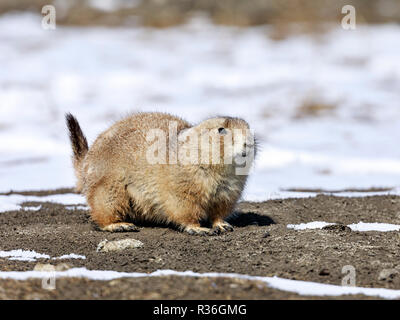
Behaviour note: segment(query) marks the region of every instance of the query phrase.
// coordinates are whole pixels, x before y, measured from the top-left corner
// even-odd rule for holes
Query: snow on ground
[[[383,232],[396,231],[400,231],[400,225],[391,224],[385,223],[367,223],[360,221],[361,222],[348,225],[349,228],[354,231],[378,231]],[[287,224],[287,228],[296,230],[317,229],[322,229],[322,228],[330,225],[334,225],[334,223],[330,223],[319,221],[315,221],[313,222],[297,224]]]
[[[353,231],[379,231],[384,232],[395,231],[399,231],[400,229],[400,225],[391,224],[385,223],[367,223],[360,221],[362,222],[360,222],[356,224],[352,224],[348,225]]]
[[[289,224],[288,223],[287,228],[297,230],[316,229],[321,229],[324,227],[335,224],[333,223],[329,223],[321,221],[315,221],[313,222],[297,224]]]
[[[19,249],[15,250],[5,251],[0,251],[0,258],[6,258],[10,260],[27,261],[31,261],[29,262],[35,261],[38,259],[58,259],[56,260],[63,259],[86,259],[86,257],[82,255],[78,255],[73,253],[71,254],[65,255],[58,257],[51,258],[49,255],[45,254],[38,253],[33,250],[26,250]]]
[[[38,205],[40,206],[25,206],[24,205],[23,210],[28,211],[39,211],[42,207],[42,205]]]
[[[85,259],[87,258],[83,255],[80,255],[72,253],[71,254],[61,255],[63,256],[52,258],[53,259],[61,260],[64,259]]]
[[[49,255],[37,253],[37,252],[29,250],[28,251],[19,249],[15,250],[7,251],[0,251],[0,257],[3,258],[8,258],[9,260],[28,261],[37,261],[35,260],[41,258],[45,259],[49,259],[50,257]]]
[[[379,195],[400,195],[400,187],[394,187],[388,191],[373,191],[369,192],[361,191],[363,192],[351,191],[346,192],[338,191],[320,191],[316,192],[298,191],[288,191],[284,190],[276,191],[269,193],[267,199],[271,200],[293,198],[305,198],[314,197],[319,194],[323,194],[332,196],[343,197],[363,197]],[[257,197],[257,193],[246,194],[245,199],[249,201],[258,201],[262,200],[261,189]]]
[[[89,210],[89,207],[85,205],[74,205],[76,206],[72,205],[74,206],[66,206],[65,208],[68,210]]]
[[[17,280],[38,279],[48,279],[54,277],[58,278],[65,277],[72,277],[85,278],[95,280],[107,281],[120,278],[149,277],[171,276],[190,277],[209,277],[232,278],[257,281],[260,281],[269,287],[284,291],[293,292],[301,295],[324,296],[357,295],[357,294],[388,299],[400,299],[400,290],[396,290],[383,288],[371,288],[343,286],[296,280],[287,279],[276,277],[267,277],[228,273],[198,273],[190,271],[181,272],[170,270],[159,270],[149,274],[134,272],[130,273],[114,271],[98,270],[89,270],[85,268],[73,268],[66,271],[47,272],[43,271],[0,271],[0,279],[13,279]]]
[[[25,210],[31,210],[36,211],[40,209],[40,207],[22,207],[21,204],[25,202],[50,202],[62,204],[66,205],[81,204],[81,205],[86,204],[86,200],[82,195],[74,194],[58,194],[46,196],[27,196],[15,194],[9,195],[0,195],[0,212],[15,210],[19,210],[22,208]]]
[[[0,167],[0,191],[50,189],[73,186],[75,181],[70,160],[70,149],[64,122],[64,112],[71,112],[77,116],[90,142],[114,121],[130,111],[164,111],[179,115],[193,122],[218,114],[243,117],[248,120],[260,140],[258,159],[244,196],[248,200],[262,200],[296,195],[282,190],[293,188],[315,188],[331,190],[378,187],[400,187],[400,150],[397,146],[400,139],[400,25],[360,26],[354,31],[342,30],[339,25],[326,35],[297,35],[281,41],[271,40],[269,27],[242,28],[214,26],[199,17],[186,25],[162,30],[149,28],[99,28],[59,27],[54,31],[41,30],[41,17],[29,14],[0,15]],[[300,108],[309,102],[322,105],[317,116],[308,115],[309,109]]]

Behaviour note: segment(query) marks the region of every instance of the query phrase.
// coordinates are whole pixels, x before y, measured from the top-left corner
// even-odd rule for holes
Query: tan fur
[[[216,132],[221,127],[228,129],[248,129],[247,123],[240,119],[223,117],[206,120],[196,126],[192,126],[187,122],[172,115],[160,113],[136,113],[116,123],[98,137],[84,157],[74,159],[75,166],[81,170],[77,174],[77,186],[86,195],[92,218],[104,231],[131,231],[137,228],[129,221],[150,221],[160,223],[172,223],[191,234],[205,234],[225,232],[233,228],[224,220],[232,211],[244,188],[247,176],[235,175],[235,164],[183,164],[179,162],[175,164],[150,164],[146,158],[146,152],[152,143],[145,140],[150,129],[158,128],[166,132],[169,140],[168,130],[170,121],[176,121],[178,134],[195,130],[200,136],[203,129],[212,129],[216,134],[216,139],[220,139],[221,158],[225,156],[223,140]],[[209,220],[214,229],[200,228],[200,220]],[[183,149],[195,147],[182,140],[178,146]]]

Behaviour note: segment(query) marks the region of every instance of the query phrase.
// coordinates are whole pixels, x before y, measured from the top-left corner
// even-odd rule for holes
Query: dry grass
[[[305,101],[304,103],[297,108],[296,112],[294,117],[298,119],[300,118],[319,117],[329,115],[331,115],[337,107],[337,105],[321,102],[309,101]]]

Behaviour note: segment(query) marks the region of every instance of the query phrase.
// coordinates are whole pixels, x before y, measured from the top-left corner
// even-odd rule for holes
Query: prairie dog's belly
[[[127,191],[131,199],[131,203],[132,209],[130,214],[133,219],[144,221],[157,222],[162,223],[169,222],[169,217],[165,212],[163,207],[163,200],[159,192],[155,186],[147,186],[143,184],[130,183],[127,187]]]

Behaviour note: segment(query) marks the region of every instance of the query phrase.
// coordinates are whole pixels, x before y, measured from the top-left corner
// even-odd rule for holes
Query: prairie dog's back
[[[169,126],[172,121],[177,123],[177,131],[190,127],[189,123],[175,116],[163,113],[136,113],[117,122],[101,134],[99,136],[95,141],[89,150],[89,154],[95,155],[97,153],[101,152],[101,157],[105,157],[105,153],[111,156],[119,156],[112,151],[116,149],[120,151],[126,152],[131,154],[143,151],[148,145],[146,138],[151,129],[160,129],[168,136],[169,130]]]
[[[189,123],[173,115],[162,113],[135,113],[117,122],[108,129],[99,135],[90,148],[82,164],[82,178],[83,192],[86,192],[90,186],[95,185],[105,178],[109,180],[117,180],[121,181],[126,179],[127,171],[142,171],[148,167],[146,156],[146,151],[151,142],[147,141],[146,137],[152,129],[162,130],[168,138],[169,126],[172,122],[176,123],[177,131],[190,127]]]

